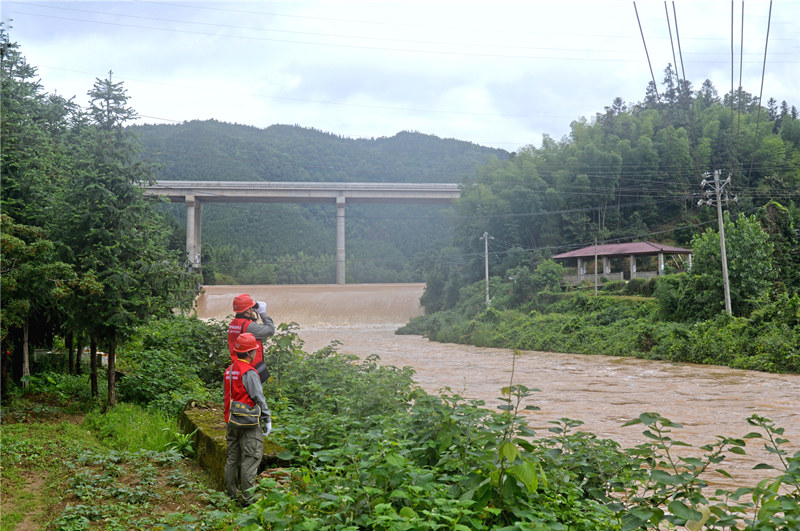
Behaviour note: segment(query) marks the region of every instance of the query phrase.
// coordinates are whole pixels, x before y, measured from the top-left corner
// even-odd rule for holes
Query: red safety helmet
[[[250,333],[243,333],[238,336],[235,341],[234,346],[234,351],[238,353],[243,353],[251,351],[257,348],[257,341],[254,335]]]
[[[234,298],[233,303],[233,310],[237,313],[243,312],[257,305],[253,300],[249,294],[241,294]]]

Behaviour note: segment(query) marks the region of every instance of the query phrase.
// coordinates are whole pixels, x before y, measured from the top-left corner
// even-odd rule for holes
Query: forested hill
[[[312,181],[329,182],[459,182],[492,157],[502,160],[509,158],[509,153],[503,150],[479,146],[473,143],[412,132],[401,132],[390,138],[353,139],[298,126],[274,125],[264,129],[210,120],[170,125],[145,125],[132,127],[139,135],[144,154],[153,156],[162,168],[160,178],[170,180]]]

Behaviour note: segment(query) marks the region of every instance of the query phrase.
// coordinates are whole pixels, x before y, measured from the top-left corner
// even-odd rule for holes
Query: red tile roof
[[[633,255],[656,255],[660,253],[669,254],[691,254],[692,250],[688,249],[644,241],[646,242],[635,242],[614,244],[596,245],[596,253],[598,257],[626,256]],[[583,248],[559,254],[552,257],[554,259],[581,258],[594,258],[595,254],[595,246],[591,245]]]

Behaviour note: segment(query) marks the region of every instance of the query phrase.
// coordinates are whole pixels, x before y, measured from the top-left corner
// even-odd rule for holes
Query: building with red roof
[[[638,278],[651,278],[664,273],[666,260],[671,259],[679,270],[691,267],[691,250],[663,244],[645,241],[639,242],[593,245],[567,252],[554,255],[552,259],[563,261],[568,265],[577,262],[576,275],[565,275],[565,282],[571,284],[577,284],[587,280],[593,280],[596,271],[597,276],[609,280],[624,280]],[[648,258],[655,257],[657,261],[657,271],[637,271],[637,258]],[[612,264],[617,264],[623,259],[627,266],[621,271],[612,272]],[[587,275],[587,266],[592,263],[591,273]],[[600,261],[602,261],[602,267],[598,267]]]

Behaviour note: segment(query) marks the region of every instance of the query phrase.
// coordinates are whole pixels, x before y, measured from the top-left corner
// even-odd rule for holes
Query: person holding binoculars
[[[249,294],[241,294],[233,299],[233,309],[235,313],[235,317],[229,325],[228,336],[228,343],[232,362],[236,361],[238,357],[234,349],[236,340],[242,333],[250,333],[255,337],[257,345],[252,365],[256,370],[262,383],[268,380],[270,374],[263,358],[264,351],[263,340],[275,334],[275,326],[273,320],[266,314],[266,302],[255,302]],[[261,323],[257,322],[260,316]]]

